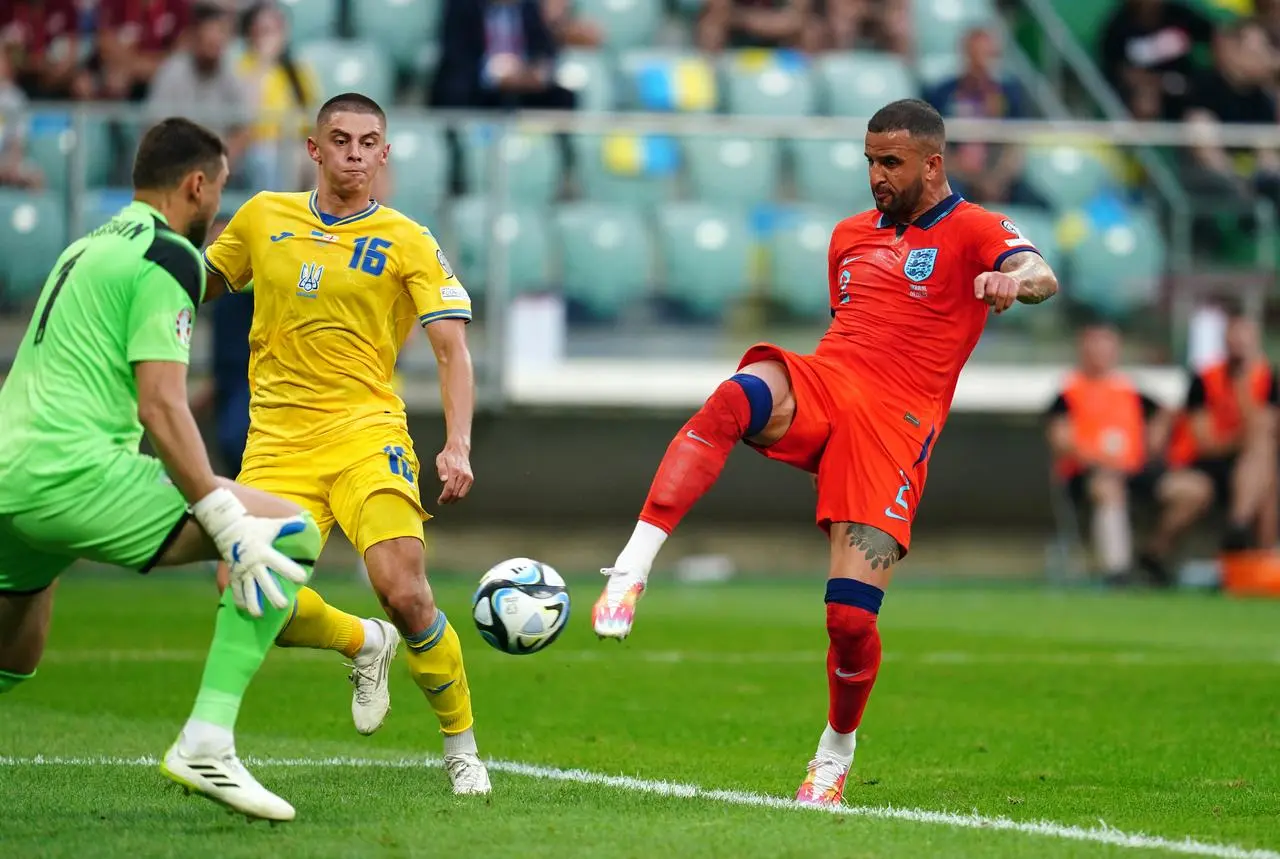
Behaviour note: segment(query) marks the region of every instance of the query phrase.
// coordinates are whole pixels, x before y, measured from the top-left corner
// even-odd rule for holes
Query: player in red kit
[[[632,537],[612,567],[603,570],[610,580],[592,612],[593,628],[602,639],[627,637],[656,552],[691,507],[716,481],[732,448],[741,440],[768,457],[813,473],[817,490],[817,521],[830,537],[831,559],[826,594],[829,697],[828,723],[796,799],[811,805],[839,804],[854,752],[856,731],[880,665],[881,647],[876,618],[895,563],[906,554],[932,451],[949,410],[958,376],[981,334],[990,310],[1003,313],[1016,301],[1032,304],[1049,299],[1058,289],[1053,272],[1012,222],[952,194],[944,169],[945,126],[940,115],[924,101],[903,99],[881,109],[869,121],[864,147],[877,209],[845,219],[833,231],[828,262],[832,322],[813,355],[798,355],[769,344],[754,345],[741,360],[738,373],[720,385],[672,441],[658,469]]]

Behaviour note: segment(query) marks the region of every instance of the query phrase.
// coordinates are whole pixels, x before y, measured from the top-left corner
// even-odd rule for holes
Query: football
[[[473,618],[480,634],[491,646],[505,653],[519,655],[534,653],[550,645],[563,631],[570,613],[570,597],[564,580],[554,568],[538,561],[526,558],[515,558],[501,562],[484,574],[473,597]]]

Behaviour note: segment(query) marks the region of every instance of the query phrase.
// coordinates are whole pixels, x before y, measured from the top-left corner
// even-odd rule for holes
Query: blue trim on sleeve
[[[201,256],[204,266],[210,271],[223,279],[230,290],[234,292],[238,291],[232,279],[230,278],[214,264],[209,259],[206,252],[202,252]]]
[[[991,269],[993,271],[999,271],[1001,266],[1005,260],[1014,255],[1023,252],[1031,252],[1040,255],[1039,249],[1030,245],[1011,248],[1001,253],[997,258]]]
[[[444,319],[462,319],[469,322],[472,320],[472,311],[461,309],[445,309],[442,310],[420,315],[419,322],[424,326],[430,323]]]

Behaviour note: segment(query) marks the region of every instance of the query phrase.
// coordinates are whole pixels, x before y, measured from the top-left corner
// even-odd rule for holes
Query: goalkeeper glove
[[[236,606],[255,618],[263,615],[263,596],[277,609],[287,609],[291,602],[281,589],[273,573],[298,584],[305,584],[309,575],[304,568],[274,548],[274,541],[282,536],[300,531],[305,527],[301,517],[274,519],[250,516],[238,498],[227,488],[218,488],[193,505],[193,515],[214,542],[220,554],[230,567],[230,586]]]

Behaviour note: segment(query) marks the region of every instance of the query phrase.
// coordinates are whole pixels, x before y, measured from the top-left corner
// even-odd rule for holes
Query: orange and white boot
[[[809,764],[806,777],[796,793],[795,800],[798,804],[815,807],[829,808],[842,805],[844,788],[851,764],[819,752]]]
[[[625,639],[630,633],[634,620],[637,602],[647,586],[645,576],[616,568],[605,568],[600,572],[610,578],[602,594],[592,608],[592,626],[599,638]]]

